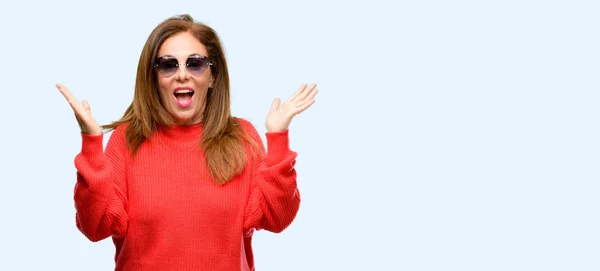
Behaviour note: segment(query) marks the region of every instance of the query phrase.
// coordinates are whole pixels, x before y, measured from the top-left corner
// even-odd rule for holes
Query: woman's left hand
[[[304,83],[289,99],[281,104],[280,99],[275,99],[267,116],[266,123],[267,132],[280,132],[288,129],[293,117],[307,109],[315,102],[314,98],[318,91],[316,88],[316,84],[312,84],[308,86]]]

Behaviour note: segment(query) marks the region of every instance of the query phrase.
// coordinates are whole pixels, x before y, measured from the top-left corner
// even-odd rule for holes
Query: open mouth
[[[184,87],[186,88],[179,88],[175,89],[174,94],[174,96],[176,100],[178,105],[182,107],[186,107],[190,105],[194,94],[194,90],[190,88]]]

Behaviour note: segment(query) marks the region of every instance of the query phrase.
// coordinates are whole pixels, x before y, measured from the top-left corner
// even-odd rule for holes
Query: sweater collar
[[[192,140],[196,141],[199,140],[203,129],[203,122],[198,124],[190,125],[183,125],[163,126],[159,127],[158,131],[167,138],[179,141],[183,141]]]

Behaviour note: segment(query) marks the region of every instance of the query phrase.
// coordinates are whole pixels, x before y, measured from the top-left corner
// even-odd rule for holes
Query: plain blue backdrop
[[[0,270],[113,270],[114,247],[110,239],[92,244],[75,228],[73,194],[76,175],[73,160],[82,144],[71,108],[54,87],[58,81],[68,86],[77,98],[89,100],[96,120],[103,124],[118,119],[132,100],[138,57],[151,30],[165,18],[185,12],[216,29],[222,38],[230,68],[234,115],[247,118],[264,134],[264,120],[274,97],[285,99],[303,83],[318,83],[320,92],[313,107],[293,120],[290,132],[292,149],[298,152],[297,170],[303,202],[295,223],[279,235],[259,231],[254,239],[257,270],[476,270],[600,270],[599,199],[599,48],[600,7],[597,1],[429,1],[235,1],[100,1],[92,3],[59,1],[3,1],[0,5],[1,148],[0,193]]]

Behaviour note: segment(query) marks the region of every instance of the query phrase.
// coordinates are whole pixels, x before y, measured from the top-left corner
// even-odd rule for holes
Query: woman
[[[276,98],[266,119],[267,152],[254,126],[244,119],[232,117],[230,111],[230,92],[227,65],[218,36],[211,27],[195,22],[188,14],[167,19],[157,26],[150,35],[144,47],[139,61],[133,102],[120,120],[101,128],[113,131],[103,152],[103,131],[92,117],[89,103],[84,101],[80,104],[62,84],[56,86],[68,101],[74,111],[82,133],[82,149],[75,159],[77,178],[75,188],[76,226],[93,243],[111,236],[116,248],[116,270],[255,270],[251,244],[253,231],[262,229],[278,233],[288,227],[295,217],[300,203],[294,166],[297,154],[289,148],[288,128],[293,117],[312,105],[317,91],[314,84],[309,86],[304,85],[288,100],[282,103]]]

